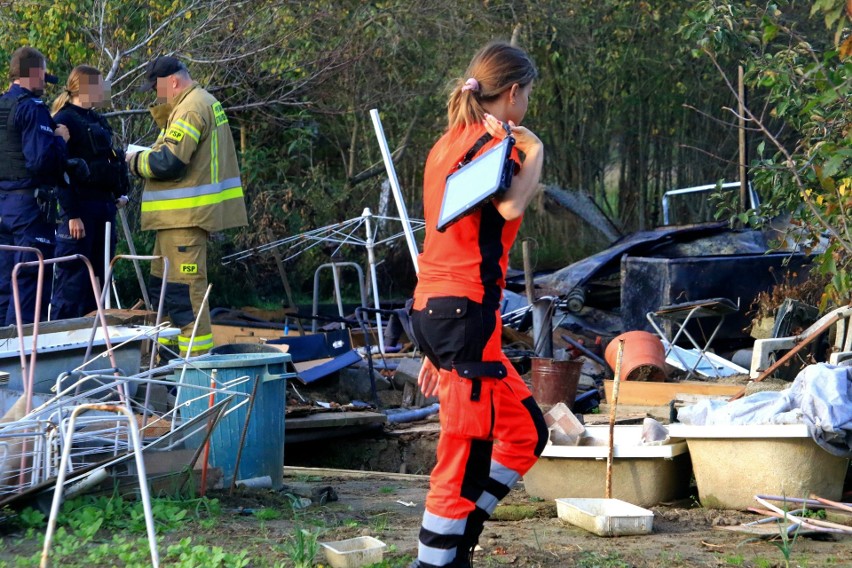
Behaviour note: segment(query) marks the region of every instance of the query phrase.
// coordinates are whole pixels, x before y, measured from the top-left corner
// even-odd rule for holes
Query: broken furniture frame
[[[707,374],[698,368],[703,360],[710,366],[709,370],[717,378],[722,377],[720,370],[729,366],[709,351],[715,338],[722,326],[727,315],[739,311],[739,298],[736,304],[726,298],[714,298],[665,306],[646,315],[648,321],[665,345],[665,357],[673,356],[675,361],[680,364],[682,369],[687,371],[687,380],[697,374]],[[713,317],[719,318],[712,332],[703,345],[688,331],[687,326],[694,320]],[[697,356],[690,364],[685,353],[676,344],[681,337],[685,338],[693,347]],[[661,327],[663,321],[670,322],[677,329],[670,341]]]
[[[829,363],[835,365],[852,357],[852,332],[849,325],[849,319],[852,314],[852,304],[834,309],[823,316],[798,335],[780,338],[759,339],[755,341],[751,364],[750,374],[751,378],[760,381],[769,376],[798,352],[834,325],[836,329],[834,348],[829,358]],[[775,352],[789,349],[787,354],[773,362]]]
[[[312,316],[317,316],[319,309],[319,299],[320,277],[321,272],[325,269],[330,269],[333,279],[335,300],[337,304],[338,314],[341,319],[345,319],[340,282],[340,270],[343,268],[353,268],[357,274],[361,303],[363,307],[367,307],[367,296],[364,288],[365,283],[363,270],[359,264],[354,262],[331,262],[319,266],[314,273],[312,309]],[[312,333],[317,333],[317,321],[314,317],[312,324]]]
[[[716,190],[729,190],[741,188],[740,182],[730,182],[719,184],[710,184],[666,191],[663,195],[662,199],[663,225],[670,225],[670,198],[671,196],[695,193],[704,193]],[[749,181],[748,186],[748,192],[751,209],[757,209],[760,203],[758,195]]]
[[[421,229],[426,225],[422,220],[413,220],[382,216],[372,214],[369,208],[365,208],[361,216],[341,222],[275,241],[223,257],[223,264],[245,259],[262,252],[269,252],[285,246],[288,254],[284,259],[278,253],[276,259],[281,273],[282,263],[297,257],[303,252],[324,244],[337,244],[331,254],[331,258],[336,258],[343,245],[364,246],[367,250],[371,278],[370,282],[374,297],[375,307],[379,308],[378,283],[375,269],[377,265],[374,252],[376,246],[390,243],[403,236],[403,232],[396,232],[377,240],[380,227],[384,226],[386,221],[402,221],[404,233]],[[314,282],[314,308],[312,317],[316,317],[318,298],[318,273],[322,268],[356,264],[354,263],[332,262],[317,269]],[[358,265],[359,282],[363,307],[367,305],[363,271]],[[335,279],[335,288],[340,316],[343,319],[342,306],[339,290],[339,276],[334,273]],[[366,232],[366,238],[357,235],[363,226]],[[381,319],[377,316],[377,324],[381,329]],[[315,332],[317,328],[315,322],[311,328]],[[281,278],[285,283],[286,292],[286,279]],[[382,336],[380,328],[378,336]]]
[[[64,485],[74,430],[75,422],[80,413],[89,410],[122,414],[127,418],[129,432],[136,461],[137,474],[139,479],[140,498],[142,502],[152,562],[155,568],[159,567],[159,558],[157,550],[156,533],[152,511],[141,442],[135,416],[127,406],[107,404],[82,404],[74,408],[69,418],[65,437],[68,441],[64,444],[47,527],[44,540],[40,566],[46,568],[48,564],[48,558],[55,530],[56,522],[64,491]]]

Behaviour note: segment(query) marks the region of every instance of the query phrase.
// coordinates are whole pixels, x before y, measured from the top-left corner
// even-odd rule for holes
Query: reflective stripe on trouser
[[[164,310],[173,325],[180,328],[181,332],[178,338],[181,354],[185,355],[197,316],[207,288],[207,231],[196,228],[158,230],[152,255],[166,257],[169,261],[168,280],[165,295]],[[209,309],[206,305],[200,313],[191,355],[200,354],[213,347],[212,331],[209,313]],[[158,305],[162,283],[163,269],[163,261],[153,261],[149,289],[153,306]]]
[[[432,472],[418,548],[418,562],[425,568],[449,566],[469,566],[469,554],[477,542],[485,521],[522,475],[532,467],[546,444],[547,431],[542,414],[528,388],[501,351],[499,314],[468,300],[440,298],[422,310],[413,312],[414,332],[423,351],[440,369],[439,393],[441,426],[436,465]],[[475,376],[476,363],[502,369],[503,379],[482,375],[473,380],[460,376],[459,367],[466,376]]]

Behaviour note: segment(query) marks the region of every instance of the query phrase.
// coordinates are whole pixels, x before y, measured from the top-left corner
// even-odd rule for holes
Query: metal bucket
[[[557,360],[549,358],[532,358],[532,394],[538,403],[544,405],[552,405],[562,402],[572,409],[574,404],[582,365],[582,361],[576,360]]]

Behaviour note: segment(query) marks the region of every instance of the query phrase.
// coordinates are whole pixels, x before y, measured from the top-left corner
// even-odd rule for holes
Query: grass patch
[[[611,552],[604,554],[593,552],[582,552],[579,556],[575,564],[576,568],[630,568],[630,565],[622,559],[619,553],[615,552]]]

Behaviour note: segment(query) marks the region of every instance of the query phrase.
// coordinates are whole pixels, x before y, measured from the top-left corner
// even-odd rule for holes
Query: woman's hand
[[[424,397],[429,397],[437,395],[439,383],[439,371],[427,357],[424,357],[423,362],[418,377],[418,385]]]
[[[519,150],[525,154],[536,148],[541,149],[542,143],[539,138],[530,130],[522,126],[517,126],[511,121],[508,122],[512,136],[515,138],[515,145]],[[502,122],[490,114],[486,114],[483,123],[487,131],[496,139],[501,140],[507,136],[507,132]]]
[[[520,218],[539,188],[539,181],[543,164],[544,151],[542,142],[534,133],[525,127],[517,126],[511,121],[508,122],[517,149],[524,154],[525,158],[520,171],[514,175],[511,187],[500,197],[494,199],[493,203],[502,217],[508,221]],[[502,122],[492,115],[486,114],[483,123],[487,131],[494,137],[502,140],[507,134]]]
[[[81,218],[75,218],[69,220],[68,225],[70,234],[73,239],[79,240],[85,237],[85,228]]]

